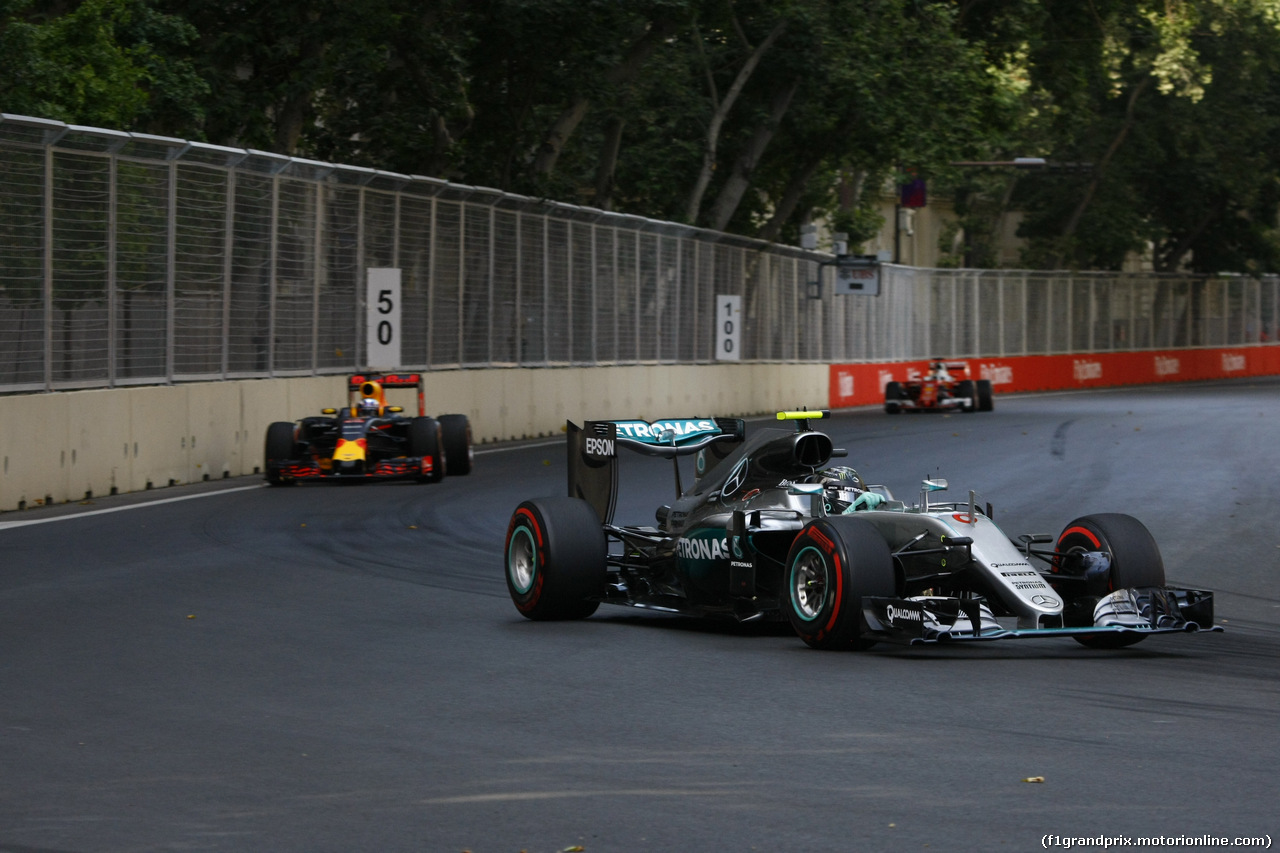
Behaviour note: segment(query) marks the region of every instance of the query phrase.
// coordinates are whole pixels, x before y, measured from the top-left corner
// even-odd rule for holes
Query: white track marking
[[[46,523],[64,521],[102,514],[138,509],[176,502],[228,494],[250,490],[264,488],[266,484],[258,484],[251,486],[237,487],[177,497],[167,498],[122,506],[44,518],[16,521],[0,522],[0,530]]]
[[[102,514],[137,509],[175,502],[264,488],[267,484],[263,483],[255,485],[231,488],[191,495],[162,499],[129,505],[36,519],[13,521],[0,521],[0,530],[39,524],[62,521]],[[495,447],[475,448],[472,452],[478,456],[515,450],[530,449],[563,445],[563,439],[550,439],[531,443],[521,443]]]
[[[529,443],[521,443],[504,446],[481,448],[473,448],[473,455],[481,455],[525,449],[538,448],[552,446],[562,446],[565,440],[562,438]]]

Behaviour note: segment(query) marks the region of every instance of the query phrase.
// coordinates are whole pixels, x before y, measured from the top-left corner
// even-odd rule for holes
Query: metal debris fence
[[[714,362],[716,295],[742,296],[741,360],[761,362],[852,362],[1264,344],[1277,341],[1278,278],[1163,276],[1140,274],[919,269],[885,264],[880,297],[834,295],[827,255],[680,225],[412,176],[187,141],[0,114],[0,393],[207,380],[344,373],[364,367],[364,275],[371,266],[402,269],[404,370]]]

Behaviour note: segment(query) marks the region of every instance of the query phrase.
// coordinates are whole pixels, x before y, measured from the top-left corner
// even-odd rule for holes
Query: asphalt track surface
[[[9,853],[116,851],[564,851],[769,851],[1036,850],[1045,835],[1278,837],[1276,774],[1280,725],[1280,440],[1280,379],[1048,395],[998,396],[993,414],[891,417],[871,408],[840,413],[825,426],[864,475],[911,501],[923,476],[946,476],[959,496],[975,488],[1006,533],[1052,532],[1084,512],[1128,511],[1145,521],[1162,547],[1170,584],[1214,589],[1224,634],[1164,635],[1123,651],[1091,651],[1066,638],[847,653],[813,652],[781,625],[721,626],[612,607],[578,623],[532,623],[517,615],[503,584],[501,550],[508,517],[521,498],[564,493],[564,449],[558,441],[481,448],[473,474],[434,485],[263,488],[249,478],[0,515],[0,852]],[[646,523],[673,489],[667,463],[638,457],[624,466],[621,522]]]

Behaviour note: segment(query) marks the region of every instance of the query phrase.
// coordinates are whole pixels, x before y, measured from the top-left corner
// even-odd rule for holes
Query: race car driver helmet
[[[819,471],[818,482],[824,485],[828,500],[831,502],[831,511],[839,513],[848,508],[866,489],[865,483],[854,468],[846,466],[837,466]]]
[[[358,414],[365,417],[376,417],[379,413],[380,405],[377,399],[372,397],[365,397],[360,402],[358,406]]]

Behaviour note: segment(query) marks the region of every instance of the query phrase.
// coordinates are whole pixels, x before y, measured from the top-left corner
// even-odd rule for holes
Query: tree
[[[1149,245],[1157,269],[1280,269],[1274,209],[1280,190],[1280,29],[1280,0],[634,0],[230,0],[0,0],[0,105],[5,111],[169,135],[446,179],[776,239],[793,239],[800,224],[824,215],[860,242],[880,227],[875,205],[883,189],[910,170],[931,182],[933,197],[953,192],[964,237],[953,263],[994,263],[993,238],[1011,209],[1022,210],[1027,265],[1115,268]],[[973,173],[951,163],[1029,155],[1076,166],[1035,172]]]
[[[1258,268],[1274,268],[1274,250],[1251,234],[1273,219],[1264,202],[1276,180],[1274,112],[1271,108],[1277,33],[1273,3],[1182,0],[1151,10],[1125,2],[1095,3],[1089,13],[1075,3],[1047,3],[1054,27],[1041,29],[1028,57],[1036,99],[1053,120],[1040,141],[1051,143],[1061,159],[1091,164],[1089,171],[1022,181],[1015,201],[1028,211],[1022,232],[1031,240],[1026,262],[1040,267],[1118,268],[1129,254],[1154,244],[1154,266],[1170,270],[1224,260],[1231,252],[1196,250],[1208,239],[1222,240],[1225,228],[1237,234],[1233,241],[1250,245]]]
[[[695,28],[694,37],[706,77],[709,101],[712,108],[703,142],[703,152],[702,163],[685,206],[684,221],[691,223],[697,222],[703,197],[717,164],[717,154],[721,130],[726,119],[761,60],[785,30],[787,22],[784,17],[771,24],[771,28],[761,41],[753,47],[737,68],[731,83],[723,96],[720,96],[714,75],[708,61],[701,33]]]
[[[77,124],[197,136],[203,104],[210,92],[184,54],[197,33],[184,19],[161,12],[146,0],[86,0],[68,9],[37,7],[29,0],[0,0],[0,102],[5,112],[57,119]]]

